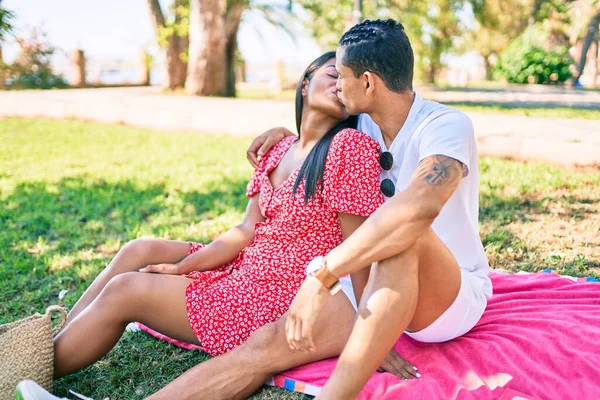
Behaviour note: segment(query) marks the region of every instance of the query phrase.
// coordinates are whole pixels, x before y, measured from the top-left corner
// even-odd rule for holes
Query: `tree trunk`
[[[488,81],[492,81],[493,79],[493,67],[490,61],[491,54],[486,56],[483,56],[484,60],[485,74],[485,80]]]
[[[167,47],[160,46],[164,56],[166,64],[166,70],[165,79],[163,82],[163,87],[173,90],[174,89],[184,87],[187,73],[187,63],[181,59],[181,55],[188,49],[188,37],[180,37],[174,34],[168,38]],[[165,27],[165,21],[163,13],[158,0],[147,0],[147,2],[155,35],[158,40],[160,29]],[[175,9],[181,4],[181,0],[175,0]],[[180,21],[180,17],[176,12],[175,22]]]
[[[167,75],[167,81],[165,82],[165,86],[172,90],[178,88],[183,88],[185,85],[187,73],[187,63],[181,59],[182,55],[186,50],[187,46],[187,38],[181,38],[173,34],[169,39],[166,51]]]
[[[236,97],[236,76],[235,72],[237,47],[237,35],[243,12],[245,8],[243,4],[235,2],[229,6],[225,18],[226,48],[225,50],[227,71],[226,69],[226,86],[224,95],[228,97]]]
[[[185,88],[189,94],[208,96],[224,94],[226,86],[226,65],[225,48],[226,42],[223,16],[225,4],[225,0],[190,0],[190,15],[189,38],[190,44],[187,77]]]
[[[5,74],[6,76],[3,66],[3,57],[2,48],[0,45],[0,90],[5,90],[6,88],[6,83]]]
[[[587,54],[592,43],[598,31],[600,23],[600,5],[596,10],[596,15],[593,16],[588,26],[587,30],[586,35],[583,40],[579,61],[577,64],[576,69],[575,75],[573,78],[573,84],[576,85],[584,70],[586,64],[587,58]]]
[[[593,87],[596,88],[598,87],[598,79],[600,76],[600,32],[597,32],[596,36],[595,49],[595,63],[594,61],[595,70],[593,76]]]
[[[431,63],[428,70],[427,81],[427,83],[434,84],[435,84],[436,80],[437,72],[437,66],[433,63]]]
[[[528,25],[530,26],[534,25],[537,20],[538,14],[545,0],[534,0],[533,3],[529,18]]]

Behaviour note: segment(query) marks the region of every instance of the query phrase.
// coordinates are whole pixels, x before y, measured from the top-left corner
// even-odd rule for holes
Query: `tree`
[[[461,0],[428,0],[424,1],[392,0],[389,3],[390,16],[402,22],[406,29],[414,50],[417,74],[428,83],[435,83],[438,75],[444,65],[442,55],[450,51],[455,46],[455,41],[463,31],[457,14],[463,7],[465,3]]]
[[[579,56],[579,60],[576,66],[576,73],[574,74],[573,83],[577,84],[582,73],[583,73],[586,63],[587,55],[591,45],[593,41],[597,38],[600,26],[600,1],[596,0],[594,9],[586,28],[585,35],[583,38],[581,50]]]
[[[568,52],[568,46],[555,44],[550,39],[552,35],[551,28],[546,24],[538,23],[527,28],[521,36],[512,42],[502,54],[496,67],[497,73],[507,79],[508,82],[522,84],[532,83],[543,84],[550,84],[565,83],[572,75],[570,68],[573,62]]]
[[[10,21],[14,18],[14,14],[10,11],[3,8],[2,9],[1,0],[0,1],[0,89],[4,89],[6,85],[4,74],[5,66],[4,67],[2,48],[8,37],[12,35],[13,31],[13,27]]]
[[[4,67],[10,78],[9,87],[15,89],[40,89],[63,88],[69,87],[67,83],[63,77],[54,73],[51,67],[51,59],[56,49],[47,41],[45,33],[41,32],[34,28],[29,38],[18,38],[17,42],[20,48],[20,53],[14,62]]]
[[[185,88],[189,94],[208,96],[224,94],[226,85],[226,65],[225,48],[226,42],[224,17],[226,10],[225,0],[190,0],[189,38],[190,42],[188,71]]]
[[[462,7],[465,0],[425,0],[421,1],[403,0],[375,0],[362,3],[362,13],[364,17],[369,19],[384,18],[394,18],[403,24],[409,37],[415,53],[417,73],[430,82],[434,82],[443,65],[442,55],[453,47],[455,38],[462,32],[457,13]],[[353,10],[356,1],[350,0],[299,0],[300,4],[309,12],[311,18],[307,18],[305,23],[319,43],[328,48],[335,48],[343,32],[348,29],[352,22]]]
[[[190,7],[190,63],[188,70],[186,89],[189,93],[204,95],[222,95],[235,98],[236,92],[235,87],[236,83],[235,70],[238,52],[237,35],[244,13],[249,10],[256,11],[268,22],[294,36],[286,27],[285,22],[290,15],[291,5],[285,5],[247,0],[207,1],[203,0],[191,3],[196,4],[196,8]],[[205,19],[208,14],[220,16],[219,21],[211,18]],[[210,85],[201,82],[206,79],[210,79]],[[220,75],[219,69],[225,72],[224,76]],[[205,67],[210,70],[206,76]],[[209,41],[212,50],[208,51]],[[190,82],[191,78],[195,82]]]
[[[465,44],[467,48],[475,49],[483,57],[486,74],[486,80],[492,79],[494,65],[492,59],[497,57],[503,52],[513,39],[517,37],[524,31],[528,24],[530,15],[530,1],[526,0],[516,0],[512,1],[498,0],[470,0],[470,4],[474,15],[476,25],[475,29],[468,31]]]
[[[226,77],[224,95],[228,97],[236,97],[236,77],[235,73],[236,61],[236,56],[238,51],[237,36],[238,31],[242,18],[243,13],[249,6],[249,1],[231,0],[227,0],[227,9],[225,15],[225,21],[224,25],[226,42],[225,49]]]
[[[187,55],[189,43],[188,32],[188,22],[189,4],[188,0],[175,0],[173,6],[174,15],[172,20],[166,19],[158,0],[146,0],[150,14],[153,27],[159,45],[164,52],[164,57],[166,61],[166,78],[164,86],[172,90],[178,88],[184,87],[187,74]]]

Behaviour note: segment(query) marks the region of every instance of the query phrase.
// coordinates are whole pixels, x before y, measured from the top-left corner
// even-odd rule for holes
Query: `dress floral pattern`
[[[322,193],[305,205],[303,181],[293,197],[293,188],[299,169],[275,189],[268,178],[296,138],[288,137],[280,141],[261,161],[247,186],[247,197],[259,194],[259,207],[266,221],[255,224],[255,241],[242,251],[235,260],[214,270],[203,272],[192,272],[187,276],[195,280],[186,289],[186,299],[188,318],[199,341],[210,355],[215,356],[229,351],[246,340],[254,330],[277,319],[286,312],[306,276],[305,267],[315,257],[325,255],[343,241],[338,213],[368,216],[384,203],[379,187],[379,144],[357,130],[346,129],[335,136],[331,144],[325,166]],[[192,242],[190,253],[197,251],[204,245]]]

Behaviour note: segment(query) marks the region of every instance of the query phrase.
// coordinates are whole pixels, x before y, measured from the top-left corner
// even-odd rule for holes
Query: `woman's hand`
[[[185,273],[181,265],[179,264],[172,264],[165,263],[161,264],[149,265],[139,270],[140,272],[151,273],[169,274],[176,275],[181,275]]]
[[[419,378],[422,376],[417,372],[417,368],[415,367],[402,357],[393,349],[392,349],[385,358],[381,365],[377,371],[380,372],[387,372],[391,373],[396,376],[403,379],[408,379]]]
[[[276,144],[282,139],[288,136],[294,136],[294,133],[283,127],[277,127],[269,130],[254,139],[247,151],[247,157],[249,161],[254,168],[258,167],[259,162],[258,158],[263,156]]]
[[[292,303],[290,307],[288,316],[286,322],[286,335],[288,343],[291,349],[303,351],[315,349],[312,333],[314,325],[319,313],[325,306],[331,294],[329,292],[318,279],[312,276],[308,276],[303,283]]]

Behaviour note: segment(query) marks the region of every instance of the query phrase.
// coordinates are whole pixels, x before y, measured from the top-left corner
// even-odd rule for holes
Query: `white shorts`
[[[481,317],[487,305],[487,298],[483,292],[484,281],[480,278],[468,271],[461,269],[461,286],[458,295],[450,307],[436,320],[430,325],[421,331],[413,332],[404,332],[414,339],[421,342],[434,343],[444,342],[463,335],[472,329],[477,323]],[[340,279],[342,290],[349,299],[355,309],[358,309],[352,286],[350,277],[347,276]]]

